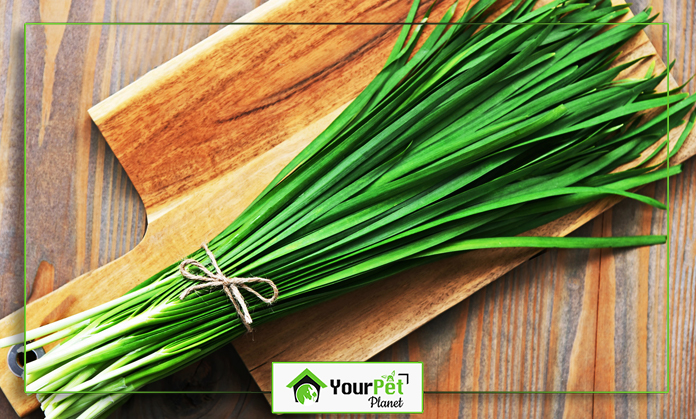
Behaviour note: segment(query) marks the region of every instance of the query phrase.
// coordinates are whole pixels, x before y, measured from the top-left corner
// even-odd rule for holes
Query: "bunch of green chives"
[[[249,294],[244,294],[256,326],[409,268],[469,250],[496,247],[599,247],[638,246],[665,243],[665,236],[590,238],[522,237],[517,235],[556,219],[604,196],[621,195],[664,210],[665,204],[629,191],[668,175],[663,164],[650,165],[667,142],[627,170],[613,173],[613,169],[635,160],[667,133],[667,128],[681,125],[696,101],[676,88],[667,94],[654,91],[668,73],[653,74],[653,66],[643,78],[617,80],[620,73],[642,59],[612,67],[621,46],[653,20],[649,9],[606,31],[606,25],[628,12],[627,5],[613,6],[609,0],[555,1],[533,11],[534,0],[517,0],[489,25],[480,25],[492,12],[493,0],[480,0],[452,24],[456,2],[419,48],[414,48],[425,27],[405,25],[384,68],[348,108],[289,164],[236,220],[208,244],[225,276],[271,278],[281,293],[272,309]],[[180,294],[195,282],[182,277],[177,261],[117,300],[63,320],[27,332],[28,350],[61,340],[47,355],[27,365],[25,377],[28,391],[51,393],[38,395],[47,418],[90,418],[106,416],[129,396],[118,392],[133,391],[176,371],[227,344],[246,330],[228,298],[219,288],[200,290],[181,300]],[[207,254],[201,248],[188,256],[213,269]],[[670,156],[679,148],[694,124],[694,112]],[[23,340],[21,335],[0,340],[1,347]],[[413,21],[419,6],[415,1],[406,21]],[[251,286],[262,294],[268,293],[262,284]],[[657,110],[651,119],[640,116],[650,110]],[[680,173],[679,166],[670,168],[670,174]]]

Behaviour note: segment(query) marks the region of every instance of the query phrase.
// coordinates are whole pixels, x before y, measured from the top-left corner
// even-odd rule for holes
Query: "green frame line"
[[[27,140],[27,26],[48,26],[53,25],[76,26],[95,26],[99,25],[114,26],[118,25],[131,26],[159,25],[170,26],[190,25],[197,26],[237,25],[270,26],[282,25],[303,26],[315,26],[338,25],[344,26],[409,25],[456,25],[464,23],[454,22],[450,23],[408,22],[358,22],[354,23],[338,22],[180,22],[25,22],[23,26],[24,62],[24,76],[23,80],[24,96],[23,128],[24,150],[23,186],[24,194],[23,205],[24,209],[23,268],[24,292],[24,365],[26,365],[27,297],[27,158],[28,151]],[[670,247],[671,233],[669,167],[669,159],[667,159],[666,199],[667,211],[667,243],[667,328],[666,335],[667,389],[660,391],[529,391],[522,390],[462,391],[423,391],[424,394],[615,394],[668,394],[671,387],[670,362],[670,331],[671,327],[670,310]],[[149,391],[93,391],[27,392],[25,382],[24,388],[25,394],[200,394],[270,394],[270,391]],[[465,23],[479,26],[494,25],[505,26],[509,25],[576,26],[599,25],[613,26],[622,25],[637,25],[633,23],[622,22],[612,23],[512,23]],[[652,26],[667,26],[667,57],[670,58],[669,22],[647,22],[639,25]],[[669,118],[667,118],[667,156],[669,156],[670,135]],[[668,99],[670,88],[670,73],[666,78]],[[666,109],[669,113],[669,101]],[[406,362],[421,362],[419,361],[402,361]]]
[[[380,26],[393,25],[397,26],[414,25],[423,25],[427,26],[440,25],[450,26],[455,25],[492,26],[525,25],[552,26],[589,26],[594,25],[617,26],[626,25],[630,26],[649,25],[669,25],[665,22],[651,22],[641,23],[627,22],[605,23],[570,23],[566,22],[550,23],[537,22],[539,23],[520,22],[500,23],[496,22],[484,23],[473,23],[451,22],[447,23],[435,22],[331,22],[326,22],[25,22],[24,26],[48,26],[53,25],[76,26],[99,26],[103,25],[110,26],[118,25],[137,26],[159,25],[168,26],[190,25],[195,26],[206,26],[235,25],[244,26],[248,25],[255,26],[276,26],[281,25],[304,26],[332,26],[336,25],[345,26]]]

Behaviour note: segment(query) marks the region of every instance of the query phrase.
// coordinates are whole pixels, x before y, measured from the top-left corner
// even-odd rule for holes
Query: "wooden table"
[[[578,391],[639,390],[666,391],[666,246],[633,250],[570,250],[545,252],[484,289],[377,356],[376,360],[423,360],[426,372],[426,390],[555,390]],[[144,210],[136,191],[101,135],[87,117],[86,109],[222,27],[218,26],[57,26],[28,26],[27,49],[30,62],[27,91],[27,271],[30,298],[38,298],[75,277],[123,255],[139,241],[146,227]],[[670,246],[671,383],[669,395],[561,395],[427,394],[426,417],[689,417],[696,409],[696,246],[696,161],[686,163],[683,174],[672,179],[669,189],[672,221]],[[153,3],[64,0],[24,1],[4,1],[0,57],[0,94],[3,98],[0,150],[0,233],[2,316],[22,306],[22,163],[22,26],[24,22],[104,21],[119,22],[230,22],[259,5],[251,1],[185,1]],[[137,395],[113,416],[127,418],[168,418],[273,417],[262,394],[185,395]],[[231,345],[147,390],[258,390]],[[696,72],[694,36],[696,15],[694,0],[671,0],[653,5],[670,25],[670,55],[679,59],[672,73],[679,82]],[[666,232],[666,214],[626,201],[579,230],[578,235],[642,234]],[[667,59],[666,27],[653,26],[647,32],[659,52]],[[642,192],[666,200],[666,182],[649,186]],[[0,402],[0,418],[16,417],[4,396]],[[632,7],[634,13],[646,5],[643,0]],[[686,90],[696,92],[694,81]]]

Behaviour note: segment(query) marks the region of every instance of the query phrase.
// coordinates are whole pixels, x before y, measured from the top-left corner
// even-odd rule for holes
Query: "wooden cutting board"
[[[80,277],[27,307],[27,327],[36,327],[114,299],[173,261],[182,258],[226,227],[300,149],[313,139],[378,72],[386,58],[400,28],[386,25],[234,25],[226,28],[149,73],[89,111],[141,195],[148,214],[148,229],[140,245],[120,259]],[[253,335],[240,338],[234,344],[262,390],[270,388],[270,362],[278,360],[365,360],[537,253],[527,248],[473,252],[399,275],[294,316],[258,328]],[[399,1],[357,0],[274,0],[246,15],[241,22],[403,22],[411,2]],[[537,234],[565,235],[617,202],[609,198],[537,230]],[[3,365],[0,369],[0,385],[18,414],[24,415],[38,406],[35,397],[23,394],[23,383]],[[642,32],[624,50],[623,61],[656,52]],[[22,310],[0,320],[0,337],[23,332]],[[675,159],[675,163],[696,153],[696,137],[692,135]],[[649,60],[633,68],[633,76],[645,74]],[[433,13],[436,20],[450,2],[443,2]],[[658,72],[665,68],[656,56]],[[671,133],[674,141],[680,131]]]

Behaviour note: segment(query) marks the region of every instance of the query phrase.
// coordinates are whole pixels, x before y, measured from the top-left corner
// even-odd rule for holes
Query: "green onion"
[[[610,1],[555,1],[533,11],[534,0],[517,0],[490,25],[480,25],[492,12],[493,0],[479,0],[454,23],[455,3],[417,51],[415,46],[425,27],[405,25],[382,71],[330,126],[298,155],[233,223],[210,241],[209,247],[226,278],[259,276],[274,281],[280,294],[272,308],[243,291],[256,326],[409,268],[470,250],[496,247],[591,248],[664,244],[665,236],[592,238],[532,237],[521,234],[567,214],[595,200],[612,195],[627,197],[664,210],[665,204],[630,191],[668,175],[663,165],[649,166],[657,152],[619,173],[613,170],[635,160],[667,133],[666,126],[679,126],[696,101],[696,97],[678,93],[678,89],[667,95],[654,91],[669,71],[655,74],[653,65],[644,78],[616,80],[620,73],[640,60],[611,67],[622,45],[654,19],[648,8],[623,24],[607,30],[604,25],[627,13],[627,5],[613,6]],[[26,332],[33,348],[58,339],[61,343],[43,357],[26,365],[27,391],[52,393],[134,391],[211,353],[246,331],[227,296],[218,288],[201,289],[181,300],[181,292],[197,283],[181,276],[177,261],[120,298],[78,315]],[[48,418],[91,418],[106,415],[128,398],[123,394],[67,394],[38,396]],[[211,260],[201,248],[189,255],[212,271]],[[639,115],[656,107],[660,112],[646,123]],[[693,114],[676,148],[680,146],[695,123]],[[4,346],[23,340],[21,335],[0,340]],[[413,21],[419,4],[415,1],[407,19]],[[263,283],[251,287],[266,296]],[[679,173],[679,166],[670,168],[669,174]]]

